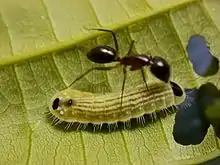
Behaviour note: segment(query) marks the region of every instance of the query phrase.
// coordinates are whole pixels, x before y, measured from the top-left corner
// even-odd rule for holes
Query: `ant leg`
[[[120,66],[120,64],[116,64],[115,66],[103,67],[97,67],[91,68],[89,69],[80,76],[73,81],[69,86],[69,87],[73,85],[74,83],[82,78],[89,73],[94,70],[102,70],[102,71],[106,70],[110,70],[116,68]]]
[[[122,88],[121,99],[121,108],[122,106],[123,96],[125,84],[126,79],[127,75],[127,73],[126,66],[123,67],[123,72],[124,76]],[[131,55],[130,54],[132,51],[133,46],[135,41],[133,39],[129,47],[129,49],[127,55]]]
[[[132,49],[134,45],[135,40],[132,40],[130,44],[129,49],[127,53],[127,55],[130,55],[132,51]]]
[[[148,85],[147,87],[147,82],[145,76],[143,67],[141,67],[141,72],[143,80],[144,81],[147,88],[149,91]]]
[[[141,67],[141,71],[143,79],[145,83],[147,90],[150,91],[148,87],[147,82],[145,76],[143,67]],[[155,100],[155,94],[152,93],[154,98]]]
[[[119,48],[118,43],[116,36],[116,34],[112,31],[107,29],[95,28],[89,28],[90,30],[94,30],[101,31],[108,32],[112,34],[115,46],[116,51],[119,52]]]
[[[125,84],[126,79],[127,75],[127,73],[126,66],[123,67],[123,71],[124,77],[122,86],[121,99],[121,108],[122,106],[123,96]]]

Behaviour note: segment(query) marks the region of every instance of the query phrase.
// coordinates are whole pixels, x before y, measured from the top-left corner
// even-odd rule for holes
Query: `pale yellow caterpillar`
[[[134,88],[126,89],[124,93],[122,106],[120,100],[121,94],[120,92],[116,93],[109,93],[103,94],[84,92],[69,88],[68,88],[57,93],[53,96],[49,103],[49,111],[52,116],[53,120],[55,124],[59,124],[63,122],[67,122],[68,129],[73,123],[78,123],[84,125],[86,125],[90,123],[97,126],[102,126],[102,124],[109,124],[107,125],[115,124],[118,122],[129,122],[132,118],[136,118],[138,122],[139,121],[143,120],[142,118],[145,114],[149,115],[154,116],[157,112],[166,110],[171,107],[175,107],[179,104],[183,102],[186,96],[183,88],[179,86],[174,82],[168,83],[161,82],[148,82],[148,90],[145,85],[140,85]],[[177,87],[182,92],[179,96],[174,94]]]

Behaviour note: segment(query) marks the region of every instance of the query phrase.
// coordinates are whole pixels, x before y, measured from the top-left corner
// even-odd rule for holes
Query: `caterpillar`
[[[68,88],[61,91],[57,93],[53,96],[49,102],[49,113],[55,125],[63,123],[67,123],[66,128],[67,129],[75,123],[79,123],[79,125],[86,127],[90,123],[101,128],[103,124],[113,125],[119,122],[128,123],[132,119],[136,118],[140,122],[145,122],[143,116],[148,115],[155,117],[156,112],[165,111],[171,108],[178,108],[175,106],[183,102],[186,96],[182,87],[175,83],[171,81],[168,84],[161,81],[158,82],[149,82],[148,90],[145,85],[139,85],[134,88],[130,88],[126,89],[123,98],[123,102],[122,107],[120,101],[121,93],[104,93],[106,94],[96,93],[84,92],[74,89]]]

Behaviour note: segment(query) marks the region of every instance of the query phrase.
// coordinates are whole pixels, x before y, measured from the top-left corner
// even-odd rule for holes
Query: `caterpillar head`
[[[73,90],[71,90],[67,89],[59,92],[54,95],[50,101],[49,105],[49,109],[51,114],[58,117],[65,118],[70,115],[71,111],[68,110],[71,109],[77,104],[77,101],[80,96],[77,91]]]

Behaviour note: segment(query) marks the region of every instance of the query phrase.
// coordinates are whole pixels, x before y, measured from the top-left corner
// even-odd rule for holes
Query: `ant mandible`
[[[88,59],[93,62],[101,64],[103,64],[115,62],[120,62],[114,66],[106,67],[95,67],[88,70],[74,81],[70,85],[70,86],[74,84],[75,82],[83,77],[91,71],[94,70],[110,70],[118,67],[123,64],[123,71],[124,77],[122,87],[121,100],[121,104],[122,106],[122,101],[125,84],[126,76],[127,76],[127,72],[126,68],[130,65],[130,71],[135,71],[141,69],[141,72],[142,76],[147,88],[147,84],[144,72],[144,66],[150,66],[150,70],[152,74],[158,78],[166,83],[169,81],[170,75],[170,67],[168,63],[164,58],[157,56],[153,57],[142,54],[138,54],[132,53],[132,49],[135,41],[133,39],[130,44],[129,49],[127,53],[127,56],[120,58],[119,55],[119,48],[117,39],[115,34],[113,31],[106,29],[96,28],[92,28],[89,30],[94,30],[106,32],[111,33],[114,41],[115,48],[105,45],[99,45],[91,49],[87,54]]]

